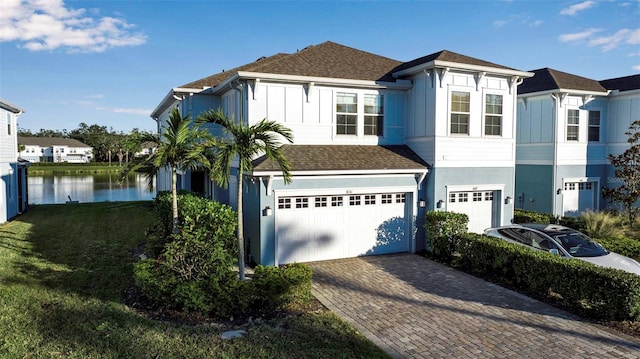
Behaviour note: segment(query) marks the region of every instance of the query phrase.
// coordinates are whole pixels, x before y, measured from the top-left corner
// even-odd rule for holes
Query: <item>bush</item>
[[[528,248],[489,237],[470,233],[458,235],[455,241],[455,247],[449,256],[455,255],[452,264],[476,275],[514,286],[538,298],[549,298],[550,292],[561,299],[563,304],[572,311],[595,318],[607,320],[640,320],[640,276],[619,270],[600,267],[575,259],[567,259],[542,251],[534,251]]]
[[[520,209],[514,209],[514,217],[513,222],[518,224],[525,223],[538,223],[545,224],[554,223],[555,217],[551,214],[542,213]]]
[[[304,306],[311,300],[312,274],[312,270],[308,265],[295,263],[284,266],[280,268],[271,266],[256,266],[251,285],[252,293],[254,297],[252,304],[254,309],[263,313],[269,313],[281,310],[291,306],[299,305]]]
[[[606,249],[631,258],[635,260],[640,262],[640,241],[620,236],[615,238],[599,238],[595,237],[596,241],[606,248]]]
[[[428,211],[425,216],[426,242],[426,247],[436,256],[446,261],[451,261],[450,255],[455,244],[453,242],[457,235],[468,232],[468,216],[465,214],[452,212],[436,211]]]
[[[584,233],[594,238],[613,238],[618,237],[622,234],[621,223],[620,219],[606,212],[598,212],[588,211],[581,214],[580,216],[584,224]]]

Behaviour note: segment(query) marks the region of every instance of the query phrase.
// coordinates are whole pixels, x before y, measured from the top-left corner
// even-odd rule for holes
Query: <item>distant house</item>
[[[27,193],[26,172],[26,163],[18,160],[17,119],[24,111],[20,108],[5,101],[0,98],[0,223],[3,223],[26,210],[28,202]]]
[[[516,169],[516,207],[561,215],[576,215],[587,210],[601,210],[609,207],[601,192],[603,186],[615,186],[617,180],[607,158],[608,154],[620,154],[628,148],[626,132],[633,121],[640,119],[640,75],[635,75],[599,81],[548,68],[532,70],[535,76],[525,79],[518,89]]]
[[[91,161],[93,151],[92,147],[74,139],[50,137],[18,137],[18,143],[25,147],[19,154],[20,158],[32,162],[57,162],[80,163],[87,163]]]
[[[149,155],[156,151],[158,147],[158,143],[148,141],[141,144],[141,150],[137,152],[133,155],[136,157],[148,156]]]

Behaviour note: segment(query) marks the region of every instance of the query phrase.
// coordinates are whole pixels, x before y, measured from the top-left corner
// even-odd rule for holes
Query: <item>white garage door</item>
[[[275,212],[276,256],[279,264],[345,258],[358,256],[410,251],[408,223],[405,219],[406,197],[404,193],[371,194],[277,197],[277,208]]]
[[[493,226],[494,210],[494,191],[463,191],[459,192],[450,192],[447,207],[447,211],[467,214],[469,218],[468,228],[469,232],[478,233],[483,233],[485,229]]]
[[[595,182],[564,182],[563,201],[563,212],[565,216],[576,216],[587,210],[594,210],[595,206],[596,191],[598,187]]]

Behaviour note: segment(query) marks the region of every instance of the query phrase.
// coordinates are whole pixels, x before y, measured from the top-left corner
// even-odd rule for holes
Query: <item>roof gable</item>
[[[566,90],[570,90],[594,92],[606,93],[607,91],[598,81],[583,77],[548,68],[537,69],[530,71],[536,74],[524,80],[522,84],[518,86],[518,94],[522,94],[561,89]]]
[[[397,72],[421,65],[436,61],[459,63],[459,64],[489,67],[507,70],[515,70],[515,69],[504,66],[483,60],[460,54],[447,50],[443,50],[438,52],[418,58],[402,64],[392,71]]]
[[[424,161],[407,146],[403,145],[389,146],[359,145],[283,145],[281,149],[291,166],[291,171],[328,171],[361,170],[365,171],[376,170],[413,170],[422,171],[429,168],[428,164]],[[262,156],[254,161],[254,171],[281,171],[277,164]]]

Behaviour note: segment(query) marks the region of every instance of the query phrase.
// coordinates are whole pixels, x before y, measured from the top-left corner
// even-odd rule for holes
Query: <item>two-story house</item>
[[[0,223],[3,223],[21,213],[27,209],[28,202],[27,193],[27,164],[18,160],[17,119],[25,111],[20,108],[4,100],[0,99]]]
[[[93,156],[92,152],[93,148],[77,140],[68,138],[50,137],[26,137],[20,136],[18,139],[20,145],[24,146],[23,150],[19,153],[20,158],[32,162],[57,162],[80,163],[86,163],[90,162]]]
[[[265,118],[282,123],[293,131],[295,144],[285,144],[282,149],[291,164],[292,183],[286,186],[278,167],[263,158],[256,158],[254,171],[246,174],[244,193],[245,236],[251,261],[269,265],[396,252],[412,252],[424,247],[422,218],[426,210],[443,210],[467,213],[470,217],[470,230],[479,232],[487,227],[509,223],[513,213],[515,150],[515,108],[518,83],[532,74],[444,50],[406,63],[326,41],[291,54],[278,54],[171,89],[152,114],[160,131],[173,107],[195,118],[204,110],[221,108],[226,115],[251,125]],[[228,190],[215,187],[204,172],[184,173],[179,180],[181,188],[196,190],[235,207],[237,177],[232,176]],[[170,178],[168,173],[157,176],[158,190],[169,189]],[[214,135],[221,135],[219,128],[211,128]]]
[[[633,121],[640,119],[640,75],[598,81],[547,68],[532,71],[536,75],[525,80],[518,88],[516,184],[516,207],[555,214],[574,216],[587,210],[598,210],[607,208],[607,201],[601,196],[601,187],[606,186],[616,186],[613,169],[608,160],[608,154],[616,155],[628,148],[626,132]]]

